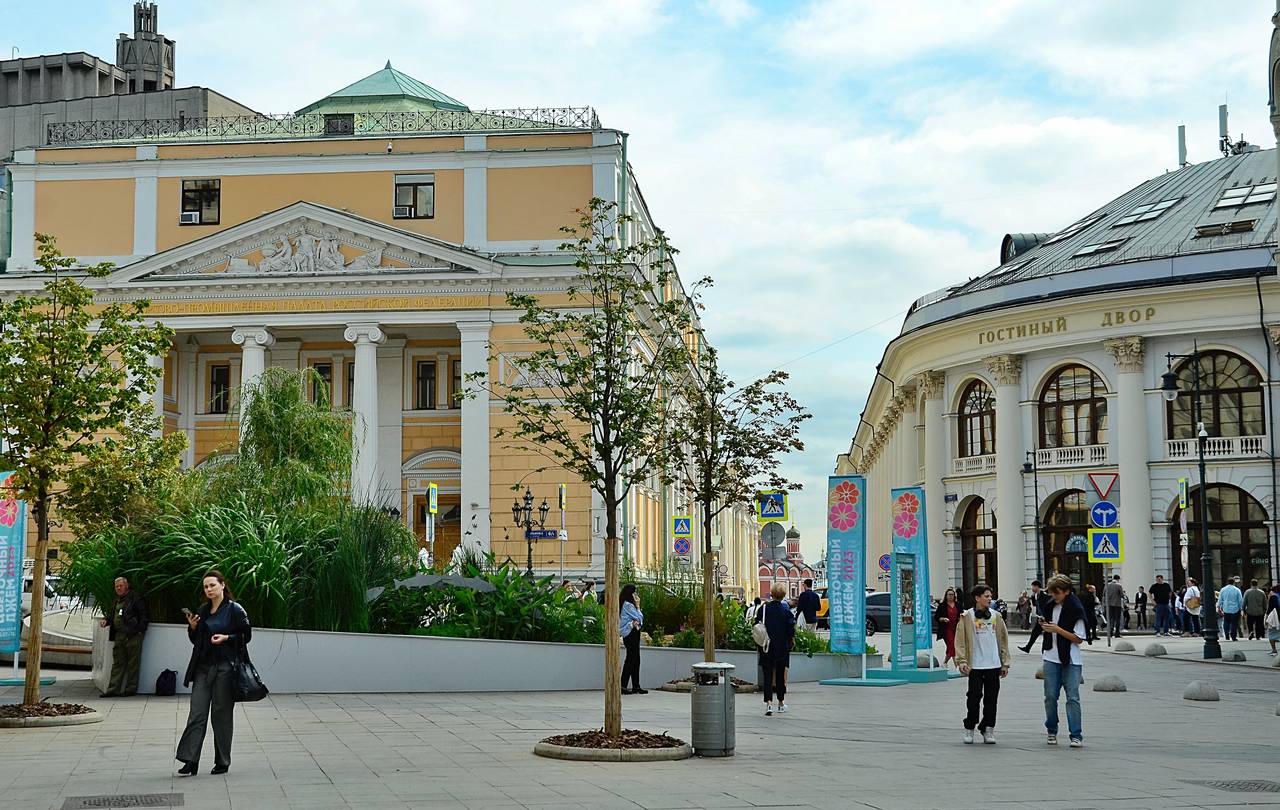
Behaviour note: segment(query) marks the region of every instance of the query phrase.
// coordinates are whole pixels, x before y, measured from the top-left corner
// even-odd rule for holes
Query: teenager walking
[[[970,591],[974,606],[961,615],[956,633],[956,660],[959,671],[968,676],[967,711],[964,721],[964,744],[973,744],[975,727],[981,735],[984,744],[996,744],[995,729],[1000,680],[1009,673],[1010,659],[1007,627],[1000,614],[991,609],[992,591],[987,585],[977,585]],[[979,704],[983,713],[979,719]]]
[[[236,603],[222,573],[212,569],[202,580],[203,591],[207,600],[194,615],[187,610],[188,633],[193,649],[183,683],[191,686],[189,716],[176,752],[176,759],[184,764],[177,773],[183,776],[196,775],[207,726],[211,718],[214,734],[214,767],[210,773],[217,775],[228,772],[231,763],[234,699],[233,686],[235,661],[251,639],[251,626],[246,611]]]
[[[1032,648],[1042,631],[1039,622],[1039,618],[1045,616],[1052,602],[1049,596],[1043,589],[1042,583],[1038,580],[1034,580],[1031,584],[1031,593],[1030,597],[1033,609],[1029,639],[1025,645],[1018,647],[1023,653],[1030,654]]]
[[[1085,609],[1080,600],[1072,593],[1073,581],[1065,575],[1056,575],[1047,582],[1047,590],[1053,602],[1041,625],[1045,637],[1042,656],[1043,662],[1047,741],[1047,745],[1056,745],[1059,726],[1058,698],[1060,691],[1066,694],[1066,710],[1071,748],[1083,748],[1082,713],[1079,694],[1082,672],[1082,660],[1080,647],[1088,633]]]

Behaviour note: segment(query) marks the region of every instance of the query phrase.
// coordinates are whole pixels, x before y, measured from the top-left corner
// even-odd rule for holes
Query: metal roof
[[[1276,182],[1276,150],[1251,151],[1189,166],[1152,178],[1034,245],[1019,251],[1003,264],[978,277],[923,296],[911,307],[903,331],[999,304],[1072,295],[1135,281],[1142,274],[1116,266],[1272,246],[1276,243],[1277,210],[1274,191],[1268,195],[1266,187],[1250,196],[1241,189]],[[1197,280],[1214,271],[1202,261],[1195,261]],[[1223,273],[1240,272],[1239,261],[1221,262]],[[1176,282],[1177,273],[1163,272],[1166,283]],[[1229,200],[1224,200],[1225,193],[1237,189]],[[1023,245],[1033,240],[1017,239]]]
[[[389,59],[384,68],[299,110],[298,115],[314,112],[361,112],[369,110],[388,111],[434,109],[465,111],[470,110],[465,104],[393,68]]]

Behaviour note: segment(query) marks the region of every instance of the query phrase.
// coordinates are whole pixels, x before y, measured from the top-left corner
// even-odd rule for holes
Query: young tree
[[[513,424],[496,435],[521,441],[549,462],[576,475],[603,499],[606,513],[605,540],[606,627],[605,664],[605,733],[614,738],[621,733],[620,658],[615,632],[619,625],[619,566],[618,509],[633,485],[650,478],[664,467],[673,404],[664,383],[689,369],[685,340],[693,327],[688,302],[669,300],[663,293],[671,274],[665,259],[672,252],[662,236],[629,244],[619,240],[630,218],[617,214],[615,204],[592,198],[576,227],[562,229],[574,237],[560,249],[573,252],[578,273],[567,291],[567,302],[557,307],[532,294],[508,294],[508,305],[521,312],[520,321],[535,350],[506,356],[512,379],[483,383],[488,392],[500,399]]]
[[[802,423],[811,416],[784,389],[788,374],[776,370],[740,388],[720,369],[716,349],[703,345],[695,361],[696,374],[688,375],[680,389],[682,404],[677,421],[681,456],[673,466],[673,477],[699,506],[703,537],[704,659],[714,662],[715,636],[714,570],[717,564],[711,544],[713,519],[737,504],[751,503],[757,486],[772,489],[799,489],[801,485],[790,483],[777,470],[782,455],[804,449],[798,433]]]
[[[169,351],[172,332],[162,325],[147,325],[143,319],[150,302],[95,304],[95,292],[75,276],[66,275],[76,262],[59,254],[53,236],[37,235],[39,268],[47,274],[42,295],[20,296],[0,304],[0,419],[5,439],[0,468],[16,470],[13,480],[19,497],[31,506],[37,528],[24,704],[39,703],[43,600],[52,506],[65,490],[65,483],[90,455],[89,450],[105,433],[121,431],[142,400],[151,398],[160,370],[150,363],[151,357],[163,357]],[[81,271],[90,278],[106,276],[113,266],[101,263]]]

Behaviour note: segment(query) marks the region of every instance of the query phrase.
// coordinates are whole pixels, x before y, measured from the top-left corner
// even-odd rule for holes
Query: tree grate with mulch
[[[747,687],[755,687],[757,684],[735,677],[731,677],[730,681],[735,690]],[[668,684],[675,685],[687,685],[692,686],[695,682],[689,678],[682,678],[669,681]]]
[[[655,734],[638,730],[623,729],[619,737],[615,738],[607,736],[602,729],[549,737],[541,741],[548,744],[569,747],[601,749],[654,749],[678,747],[685,745],[683,741],[664,734]]]
[[[39,717],[51,717],[86,714],[94,712],[92,708],[79,704],[43,703],[35,704],[0,705],[0,719]]]

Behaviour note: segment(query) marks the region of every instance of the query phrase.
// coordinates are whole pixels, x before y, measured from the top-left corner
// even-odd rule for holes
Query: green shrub
[[[686,628],[676,633],[672,638],[668,646],[679,648],[687,648],[702,649],[704,644],[704,639],[702,633],[692,628]]]
[[[794,643],[793,652],[802,654],[811,655],[817,653],[829,653],[829,644],[827,640],[819,636],[815,632],[806,629],[796,631]]]

